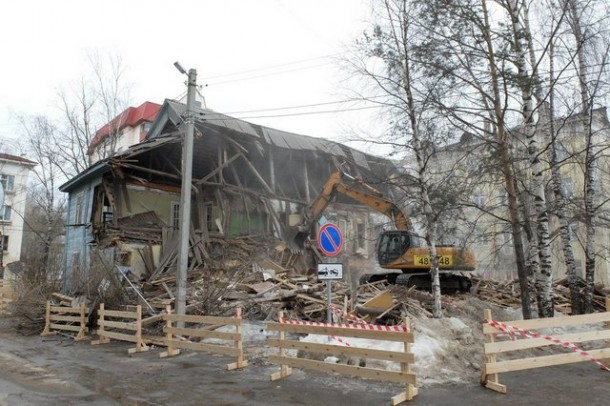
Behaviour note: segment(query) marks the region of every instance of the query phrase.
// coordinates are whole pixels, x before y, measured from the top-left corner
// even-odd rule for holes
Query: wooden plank
[[[326,305],[326,301],[324,300],[315,298],[308,295],[302,294],[297,294],[296,297],[303,300],[320,304],[325,305]]]
[[[137,331],[138,329],[137,323],[133,322],[123,322],[108,320],[104,320],[103,323],[104,328],[112,328],[128,330]],[[102,321],[100,321],[100,325],[102,325]]]
[[[516,371],[565,364],[589,361],[590,359],[577,352],[571,352],[569,353],[543,356],[512,360],[492,362],[484,364],[487,374],[491,374]],[[599,359],[610,356],[610,348],[603,349],[587,351],[591,357]]]
[[[610,322],[610,312],[605,312],[603,313],[596,313],[584,315],[580,315],[526,320],[517,320],[502,322],[510,326],[529,330],[546,328],[561,327],[606,322]],[[483,329],[485,334],[497,333],[501,331],[485,322]]]
[[[204,343],[200,343],[188,342],[174,339],[170,340],[165,339],[166,345],[170,343],[173,348],[189,349],[189,350],[210,352],[214,353],[218,353],[230,356],[237,356],[241,353],[238,348],[212,344]]]
[[[390,290],[386,290],[381,292],[372,298],[368,300],[363,304],[362,303],[362,308],[376,309],[380,309],[382,311],[393,306],[394,304],[392,296]]]
[[[74,298],[72,297],[55,292],[53,293],[52,294],[52,298],[53,297],[60,300],[61,301],[69,302],[71,305]]]
[[[406,392],[406,391],[399,394],[391,398],[391,406],[395,406],[400,404],[406,401],[411,400],[418,394],[418,389],[414,387],[413,386],[410,393]]]
[[[294,349],[329,355],[340,356],[353,356],[398,362],[414,363],[415,359],[414,354],[410,353],[398,352],[365,348],[351,347],[336,345],[325,344],[304,342],[291,340],[282,340],[271,338],[266,341],[271,346],[288,349]]]
[[[176,322],[181,321],[189,323],[206,324],[216,324],[235,325],[239,322],[236,318],[232,317],[205,316],[199,315],[180,315],[171,313],[173,314],[164,314],[164,320],[171,320],[172,322]]]
[[[82,308],[78,307],[66,307],[50,306],[50,308],[51,312],[58,313],[69,313],[80,314]],[[87,313],[89,308],[85,308],[85,312]]]
[[[104,316],[107,317],[127,318],[132,319],[137,319],[137,313],[135,312],[124,311],[110,310],[106,310],[105,308],[104,312]]]
[[[401,342],[414,342],[414,337],[413,333],[394,331],[368,330],[354,328],[331,327],[319,326],[296,325],[272,322],[267,324],[267,329],[273,331],[281,331],[293,333],[308,334],[331,335],[343,337],[350,337],[374,339]]]
[[[557,345],[542,337],[540,338],[520,338],[516,340],[487,343],[484,346],[486,354],[495,354],[512,351],[548,346]],[[553,336],[552,338],[574,343],[597,340],[610,339],[610,330],[596,330],[598,331],[583,332]]]
[[[78,326],[50,323],[50,328],[54,330],[60,330],[67,331],[80,332],[82,327]]]
[[[255,294],[261,295],[265,293],[274,288],[280,287],[278,286],[280,285],[269,281],[265,281],[267,282],[263,282],[251,284],[245,284],[245,286],[252,290]]]
[[[306,359],[295,358],[275,355],[271,355],[268,360],[274,363],[315,370],[317,371],[338,373],[340,374],[380,380],[416,385],[416,375],[412,373],[404,373],[396,371],[388,371],[374,368],[370,368],[331,363]]]
[[[205,329],[194,329],[186,328],[168,327],[164,327],[163,332],[167,333],[179,335],[183,335],[197,337],[214,338],[224,340],[235,341],[241,338],[240,334],[236,333],[222,332],[212,331]]]
[[[65,316],[53,314],[52,313],[49,317],[50,320],[55,321],[73,322],[78,323],[81,321],[80,316]]]
[[[134,336],[136,335],[131,335],[113,332],[104,330],[105,331],[98,330],[98,335],[104,337],[121,341],[133,342],[136,343],[138,339]]]
[[[507,393],[507,389],[506,385],[500,384],[496,382],[491,381],[487,381],[485,384],[486,387],[497,392],[505,394]]]

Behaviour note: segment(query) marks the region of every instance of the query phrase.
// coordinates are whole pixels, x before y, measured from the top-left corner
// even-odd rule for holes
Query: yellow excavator
[[[386,279],[389,283],[413,286],[424,289],[430,289],[431,285],[430,271],[431,263],[429,250],[424,238],[413,233],[410,219],[392,201],[388,200],[378,191],[368,184],[341,171],[335,171],[327,180],[320,193],[310,205],[292,241],[299,247],[303,247],[313,227],[332,200],[339,194],[347,196],[385,215],[393,221],[396,230],[383,231],[377,240],[377,259],[380,267],[389,270],[387,273],[368,274],[361,277],[360,282],[373,282]],[[441,289],[447,291],[468,291],[471,285],[470,278],[464,273],[475,271],[476,263],[472,250],[461,247],[442,245],[436,247],[441,285]],[[350,184],[344,182],[345,177],[350,179]]]

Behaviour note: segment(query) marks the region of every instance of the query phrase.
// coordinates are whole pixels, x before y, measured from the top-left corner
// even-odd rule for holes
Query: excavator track
[[[417,289],[431,291],[432,289],[431,279],[429,273],[383,273],[379,274],[365,274],[360,277],[359,284],[374,283],[380,281],[385,281],[390,284],[395,284],[410,287],[415,286]],[[469,292],[472,286],[471,281],[469,277],[458,273],[445,273],[441,272],[439,276],[442,293]]]
[[[471,280],[466,276],[458,274],[440,273],[439,278],[440,280],[441,292],[446,293],[465,292],[469,292],[472,286]],[[422,274],[399,274],[394,282],[399,285],[409,286],[415,286],[419,289],[431,291],[432,289],[432,284],[430,276],[427,272]]]

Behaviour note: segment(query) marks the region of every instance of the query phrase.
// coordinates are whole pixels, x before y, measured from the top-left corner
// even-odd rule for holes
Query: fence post
[[[506,393],[506,386],[499,383],[499,379],[497,373],[489,375],[486,372],[486,368],[484,363],[482,368],[481,383],[484,386],[492,389],[497,391],[501,393]],[[489,355],[485,354],[485,362],[487,363],[491,363],[496,362],[496,354]],[[492,314],[490,309],[484,309],[484,320],[491,321],[492,319]],[[487,334],[488,342],[492,344],[495,340],[494,334]]]
[[[165,321],[165,325],[164,330],[166,332],[164,341],[167,349],[167,351],[160,353],[160,358],[168,357],[177,355],[180,353],[180,349],[173,348],[172,339],[172,335],[171,331],[172,327],[172,323],[171,314],[172,314],[171,305],[167,305],[165,310],[165,314],[163,316],[163,320]]]
[[[46,301],[45,320],[45,327],[42,333],[41,332],[41,336],[44,336],[53,334],[50,330],[50,301]]]
[[[417,388],[413,384],[407,383],[405,388],[405,392],[399,394],[391,398],[391,405],[394,406],[404,402],[408,400],[412,400],[418,393]],[[402,373],[411,373],[411,363],[407,362],[401,362],[400,365]],[[411,343],[405,337],[403,350],[405,354],[411,354]],[[410,320],[407,316],[402,320],[406,329],[405,335],[410,333]]]
[[[142,306],[137,304],[136,309],[136,317],[135,322],[136,331],[135,335],[136,341],[136,347],[128,350],[128,353],[136,353],[150,350],[149,347],[143,342],[142,333]]]
[[[292,369],[287,366],[287,365],[282,363],[280,366],[280,371],[275,373],[271,375],[270,379],[273,381],[286,377],[292,374]],[[280,342],[279,349],[279,356],[283,358],[285,355],[285,350],[283,342],[285,339],[285,332],[280,329],[278,338]],[[278,311],[278,322],[281,323],[284,318],[284,314],[283,311]]]
[[[82,340],[86,338],[85,328],[87,323],[85,315],[87,310],[83,302],[80,307],[80,319],[79,324],[80,324],[78,333],[75,339],[75,341],[77,341]]]
[[[237,362],[233,363],[227,365],[227,369],[230,370],[242,368],[248,365],[248,361],[244,360],[243,349],[242,323],[242,309],[237,307],[235,316],[236,318],[235,331],[239,338],[233,343],[238,351]]]
[[[97,334],[99,339],[91,342],[92,345],[101,344],[105,344],[110,342],[110,339],[104,335],[105,319],[105,307],[104,303],[99,304],[98,317],[98,329]]]

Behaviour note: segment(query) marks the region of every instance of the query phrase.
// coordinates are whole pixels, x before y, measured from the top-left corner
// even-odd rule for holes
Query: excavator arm
[[[392,202],[384,198],[380,192],[358,179],[351,177],[340,170],[332,173],[319,194],[310,205],[302,223],[298,227],[298,231],[293,241],[300,247],[302,247],[312,227],[319,219],[324,211],[337,194],[341,194],[349,197],[385,215],[392,220],[398,230],[411,230],[409,218]],[[344,182],[344,177],[350,178],[354,182],[354,186]]]

